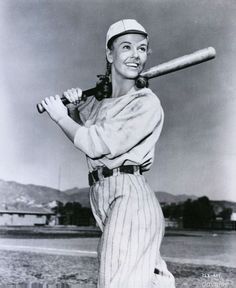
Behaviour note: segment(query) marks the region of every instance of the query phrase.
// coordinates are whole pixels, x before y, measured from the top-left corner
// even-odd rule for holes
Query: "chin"
[[[128,79],[136,79],[139,75],[141,72],[142,71],[126,71],[126,73],[124,73],[124,77]]]

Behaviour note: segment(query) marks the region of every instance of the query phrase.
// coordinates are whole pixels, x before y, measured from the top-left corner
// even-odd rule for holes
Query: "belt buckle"
[[[120,174],[120,170],[118,166],[117,168],[114,168],[113,171],[113,176],[118,176]]]
[[[140,175],[140,166],[136,165],[134,166],[133,167],[134,173],[132,174],[136,175]]]

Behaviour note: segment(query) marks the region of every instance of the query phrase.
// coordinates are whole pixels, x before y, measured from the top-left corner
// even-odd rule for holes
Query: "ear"
[[[109,63],[113,63],[113,59],[112,50],[108,48],[106,48],[106,54],[107,60]]]

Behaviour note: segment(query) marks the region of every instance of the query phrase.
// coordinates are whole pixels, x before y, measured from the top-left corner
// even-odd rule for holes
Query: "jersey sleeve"
[[[71,103],[67,105],[69,115],[74,121],[83,126],[88,118],[94,106],[96,101],[97,101],[95,97],[90,97],[84,102],[83,100],[79,105],[75,105]]]
[[[163,117],[163,112],[159,100],[154,93],[147,93],[134,98],[126,105],[118,107],[114,107],[113,111],[110,111],[110,115],[97,123],[89,127],[80,127],[77,131],[74,140],[75,146],[84,152],[91,158],[99,158],[105,156],[110,159],[117,157],[127,152],[147,138],[157,127],[162,125]]]

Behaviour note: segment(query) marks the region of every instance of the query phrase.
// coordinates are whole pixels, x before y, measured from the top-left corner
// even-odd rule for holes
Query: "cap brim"
[[[115,35],[116,36],[111,37],[107,43],[107,47],[110,49],[110,47],[113,41],[117,38],[123,35],[130,34],[140,34],[145,36],[146,37],[149,35],[146,32],[137,30],[128,30],[126,31],[125,31]]]

